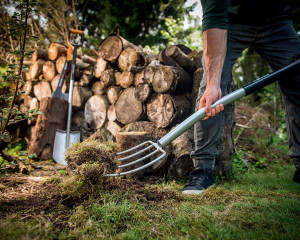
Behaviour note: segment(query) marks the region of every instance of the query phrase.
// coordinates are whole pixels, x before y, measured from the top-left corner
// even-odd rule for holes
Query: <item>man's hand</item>
[[[218,105],[213,109],[211,109],[211,105],[216,102],[220,97],[221,99],[221,90],[219,86],[215,86],[217,87],[208,87],[205,91],[200,100],[198,109],[200,110],[201,108],[205,107],[206,117],[203,118],[203,120],[205,120],[211,117],[213,117],[219,113],[224,110],[224,108],[223,104]]]

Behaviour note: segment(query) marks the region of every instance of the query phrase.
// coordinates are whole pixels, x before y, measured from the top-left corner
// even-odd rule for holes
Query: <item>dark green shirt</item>
[[[203,10],[202,31],[204,31],[210,28],[215,28],[228,29],[228,22],[234,22],[244,24],[257,26],[261,26],[279,21],[286,19],[291,19],[291,8],[288,4],[286,0],[201,0]]]

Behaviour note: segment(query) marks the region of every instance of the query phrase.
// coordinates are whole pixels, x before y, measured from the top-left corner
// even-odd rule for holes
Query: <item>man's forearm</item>
[[[208,29],[203,32],[203,53],[206,72],[207,80],[207,88],[213,87],[220,86],[221,75],[225,58],[227,46],[227,30],[223,29],[214,28]]]

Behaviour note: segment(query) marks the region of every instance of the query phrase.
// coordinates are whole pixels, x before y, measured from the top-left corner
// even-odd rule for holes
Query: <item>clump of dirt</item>
[[[116,144],[112,143],[102,143],[95,139],[88,139],[81,143],[76,143],[71,146],[68,150],[66,154],[66,160],[71,170],[72,169],[76,169],[80,170],[79,166],[81,166],[81,171],[82,175],[86,176],[87,172],[90,170],[92,174],[96,173],[104,176],[105,174],[113,172],[116,170],[115,155],[114,153],[116,148]],[[84,164],[90,164],[83,167],[82,165]],[[91,164],[96,164],[93,168]],[[98,169],[96,172],[96,165]]]

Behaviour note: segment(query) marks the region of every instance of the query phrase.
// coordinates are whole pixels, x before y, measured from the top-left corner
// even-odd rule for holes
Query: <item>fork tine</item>
[[[118,168],[121,168],[133,165],[144,160],[145,159],[146,159],[151,156],[155,154],[160,150],[158,149],[156,149],[156,150],[145,156],[136,160],[123,165],[118,166]]]
[[[144,152],[153,147],[155,146],[151,145],[147,147],[131,155],[118,159],[119,161],[123,161],[131,158]]]
[[[159,150],[163,153],[163,154],[152,161],[140,167],[124,172],[112,174],[108,174],[104,176],[109,177],[115,177],[127,175],[132,173],[140,171],[152,165],[157,162],[161,159],[166,156],[166,152],[162,149]]]
[[[124,151],[117,153],[115,154],[118,155],[119,155],[127,153],[136,149],[142,146],[147,144],[148,143],[153,143],[151,141],[147,141],[145,142],[144,142],[136,146]]]

